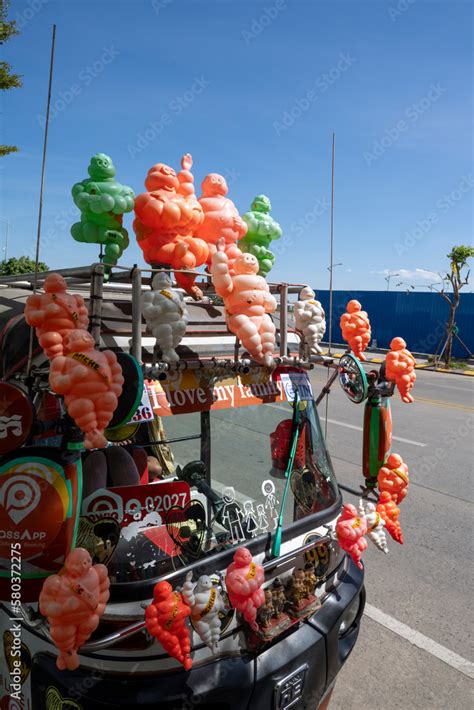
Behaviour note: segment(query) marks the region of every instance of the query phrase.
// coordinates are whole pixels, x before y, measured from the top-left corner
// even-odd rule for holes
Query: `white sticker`
[[[153,409],[150,400],[149,394],[145,382],[140,404],[135,413],[133,417],[129,423],[136,423],[151,421],[154,417]]]
[[[291,372],[287,373],[281,373],[280,377],[282,382],[286,398],[290,402],[294,401],[295,395],[295,385],[298,389],[299,397],[301,401],[309,401],[313,400],[313,394],[312,387],[307,374],[304,372]]]

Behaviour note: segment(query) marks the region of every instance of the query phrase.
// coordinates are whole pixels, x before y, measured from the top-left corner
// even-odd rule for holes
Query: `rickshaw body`
[[[160,451],[167,475],[153,481],[146,477],[118,486],[107,477],[107,485],[94,487],[85,475],[68,547],[96,543],[96,560],[108,566],[111,595],[98,629],[79,651],[80,666],[76,671],[59,670],[47,623],[38,611],[37,598],[43,579],[21,576],[22,600],[12,608],[3,577],[0,613],[4,652],[0,655],[1,707],[38,709],[130,707],[191,708],[318,708],[327,702],[339,672],[356,642],[365,601],[363,573],[339,547],[333,530],[343,502],[322,431],[309,373],[314,366],[333,367],[330,358],[304,359],[298,352],[298,342],[286,325],[288,286],[280,290],[280,353],[271,372],[235,355],[236,343],[224,329],[222,309],[211,302],[189,306],[193,317],[176,368],[160,362],[140,316],[139,294],[144,285],[139,271],[122,273],[106,287],[103,282],[103,267],[95,268],[74,272],[75,288],[90,289],[93,336],[101,346],[132,353],[139,362],[145,378],[142,400],[129,426],[139,426],[146,439],[121,441],[123,448]],[[178,590],[191,572],[195,581],[203,573],[212,577],[226,600],[225,573],[238,546],[245,545],[265,572],[265,589],[288,585],[295,571],[311,567],[317,580],[313,599],[298,617],[291,616],[267,635],[255,634],[227,602],[221,617],[221,636],[218,648],[211,651],[191,627],[192,670],[185,671],[146,630],[143,611],[152,599],[155,582],[166,579]],[[28,284],[20,289],[4,288],[4,303],[11,302],[12,313],[4,306],[3,380],[27,391],[38,413],[46,393],[45,364],[33,343],[33,364],[27,381],[17,364],[27,356],[22,304],[29,292]],[[79,481],[87,467],[79,445],[62,430],[60,434],[38,427],[24,446],[2,458],[2,468],[19,455],[51,456],[66,468],[73,468]],[[286,482],[285,471],[295,388],[301,394],[300,413],[302,421],[284,514],[281,548],[276,558],[271,551]],[[19,694],[13,698],[11,680],[17,658],[21,660]],[[11,355],[22,338],[21,352]]]

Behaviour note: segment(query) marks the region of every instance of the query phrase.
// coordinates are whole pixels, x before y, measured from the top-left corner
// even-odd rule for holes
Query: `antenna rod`
[[[332,157],[331,180],[331,207],[330,230],[330,265],[329,269],[330,273],[329,286],[330,295],[329,293],[329,341],[328,354],[331,355],[332,337],[333,298],[333,237],[334,215],[334,176],[335,154],[335,134],[333,131],[332,138]]]
[[[55,38],[57,25],[53,24],[52,31],[52,38],[49,77],[47,103],[43,152],[41,176],[39,204],[36,247],[35,264],[35,269],[33,287],[33,293],[36,293],[37,287],[38,271],[41,231],[44,182],[46,158],[49,122],[51,95],[54,60]],[[29,353],[28,357],[27,374],[30,373],[32,359],[33,343],[33,327],[30,331]]]

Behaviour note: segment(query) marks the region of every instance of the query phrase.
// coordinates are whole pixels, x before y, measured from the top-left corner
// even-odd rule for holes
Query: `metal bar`
[[[330,392],[330,388],[337,377],[338,377],[339,372],[336,368],[329,378],[325,386],[322,388],[321,392],[316,400],[316,405],[317,407],[324,397]]]
[[[378,504],[378,498],[371,498],[366,494],[366,490],[361,485],[360,490],[358,490],[342,484],[337,484],[340,489],[352,494],[359,498],[364,498],[362,499],[370,501]]]
[[[145,444],[133,444],[140,448],[145,448],[151,445],[164,445],[186,441],[192,440],[196,440],[201,439],[201,434],[195,434],[197,435],[192,435],[163,440],[149,441]]]
[[[136,267],[136,264],[131,274],[132,284],[132,334],[131,353],[140,364],[142,361],[142,324],[141,301],[141,293],[142,279],[141,270]]]
[[[97,348],[100,344],[101,324],[103,295],[104,265],[100,264],[95,264],[92,268],[92,274],[90,292],[90,322],[89,329]]]
[[[202,411],[200,415],[201,431],[201,437],[200,456],[201,460],[205,465],[206,476],[205,481],[210,488],[211,486],[211,423],[209,410],[205,411]],[[208,520],[211,520],[213,515],[213,510],[211,502],[208,497],[206,498],[207,506],[207,512]]]
[[[287,320],[288,298],[288,284],[282,282],[280,289],[280,355],[283,357],[287,355]]]
[[[130,636],[139,632],[145,628],[145,621],[139,621],[109,635],[95,641],[88,643],[81,647],[79,652],[90,652],[102,650],[111,646]],[[331,535],[327,534],[296,549],[282,555],[276,559],[269,560],[263,563],[263,567],[266,572],[290,561],[297,556],[318,546],[329,542],[333,539]],[[158,581],[169,581],[183,575],[189,567],[185,567],[181,569],[160,577]]]

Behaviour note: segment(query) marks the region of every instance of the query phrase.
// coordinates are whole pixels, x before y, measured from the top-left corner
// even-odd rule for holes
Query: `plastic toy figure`
[[[48,618],[52,640],[60,651],[56,663],[59,670],[75,670],[79,665],[77,651],[87,640],[97,627],[109,597],[109,581],[107,569],[102,563],[93,565],[89,554],[84,548],[76,548],[68,555],[60,572],[45,579],[39,598],[39,608],[41,613]]]
[[[192,571],[186,575],[186,581],[182,590],[182,595],[185,601],[191,609],[191,620],[196,631],[204,643],[215,653],[218,648],[218,644],[221,632],[221,624],[219,613],[224,611],[225,606],[222,597],[218,588],[213,585],[211,578],[205,575],[201,576],[196,583],[192,583]]]
[[[351,504],[345,504],[339,517],[336,523],[336,533],[340,547],[348,553],[359,568],[363,568],[361,561],[361,554],[368,546],[367,541],[364,536],[367,531],[367,524],[364,516],[359,515],[355,507]]]
[[[317,578],[314,571],[314,566],[310,563],[306,563],[304,568],[305,580],[304,579],[306,597],[309,597],[314,594],[317,583]]]
[[[252,254],[257,258],[259,265],[259,274],[265,278],[273,266],[275,261],[275,256],[268,248],[273,240],[279,239],[282,235],[282,230],[279,224],[270,216],[271,204],[269,198],[264,195],[258,195],[253,200],[250,211],[244,214],[242,218],[248,227],[246,235],[238,241],[238,246],[242,252],[247,252]]]
[[[148,327],[162,351],[162,360],[166,362],[176,362],[180,359],[176,352],[176,348],[180,343],[185,333],[188,320],[188,311],[181,293],[173,289],[169,275],[165,272],[160,272],[153,277],[151,291],[144,292],[142,296],[142,312]]]
[[[232,266],[234,259],[242,253],[236,245],[237,241],[245,236],[247,232],[247,225],[241,218],[233,202],[227,197],[228,187],[224,177],[214,172],[206,176],[202,183],[202,194],[198,200],[204,214],[204,220],[197,228],[194,233],[196,237],[205,240],[209,249],[207,261],[209,267],[211,265],[213,256],[217,248],[217,242],[222,238],[224,242],[224,250]]]
[[[363,352],[369,344],[371,336],[371,328],[367,313],[361,310],[363,306],[356,300],[350,300],[347,305],[347,312],[342,315],[340,321],[340,325],[343,339],[348,343],[355,356],[361,360],[365,361],[366,359]]]
[[[305,573],[303,569],[295,569],[292,574],[288,590],[288,600],[290,603],[292,608],[298,608],[306,597],[306,586]]]
[[[387,491],[390,495],[392,499],[396,504],[400,504],[407,494],[409,481],[408,468],[401,458],[398,454],[391,454],[384,465],[379,471],[378,476],[378,486],[380,492]]]
[[[257,612],[257,624],[264,629],[270,625],[273,615],[274,617],[275,612],[273,604],[273,598],[272,591],[269,587],[268,589],[264,590],[264,602],[262,606],[260,606]]]
[[[253,630],[257,630],[256,616],[258,608],[265,602],[265,596],[262,587],[264,580],[264,574],[262,566],[254,562],[250,553],[245,547],[241,547],[236,550],[232,562],[229,566],[226,573],[225,583],[231,605],[240,612]]]
[[[376,510],[381,516],[385,523],[387,530],[393,539],[401,544],[404,542],[401,527],[398,521],[400,510],[392,499],[390,493],[384,490],[380,495]]]
[[[374,503],[368,502],[365,509],[361,499],[359,502],[359,512],[361,516],[365,518],[367,525],[367,536],[375,545],[380,550],[387,554],[389,552],[384,529],[385,525],[385,521],[377,511]]]
[[[72,225],[71,234],[76,241],[105,245],[105,261],[110,264],[115,265],[129,243],[128,232],[122,226],[123,214],[132,211],[134,203],[134,194],[131,188],[120,184],[115,179],[116,170],[110,157],[102,153],[98,153],[92,157],[88,168],[89,178],[74,185],[72,189],[72,194],[74,202],[81,211],[81,221]]]
[[[35,327],[39,343],[49,360],[59,355],[63,355],[63,344],[66,337],[75,329],[87,329],[89,321],[87,308],[81,295],[68,293],[65,279],[60,274],[49,274],[44,281],[44,294],[35,293],[27,297],[24,313],[26,322],[31,326]]]
[[[85,449],[102,448],[108,445],[103,432],[110,421],[117,406],[124,382],[121,366],[118,364],[116,356],[111,350],[97,351],[91,334],[84,330],[75,330],[70,333],[64,343],[66,354],[52,359],[49,379],[52,390],[57,394],[63,395],[67,410],[77,425],[85,434]]]
[[[206,262],[208,255],[208,247],[205,241],[194,238],[194,232],[204,220],[204,214],[194,192],[194,178],[190,170],[192,166],[192,156],[186,153],[181,162],[182,169],[178,174],[169,166],[159,163],[149,169],[145,182],[147,191],[137,196],[135,203],[135,218],[133,226],[139,246],[143,251],[145,260],[152,266],[168,266],[175,270],[183,269],[192,270]],[[195,297],[202,295],[194,284],[196,276],[192,274],[184,274],[177,271],[174,276],[179,285]]]
[[[275,326],[268,314],[276,311],[276,301],[269,291],[268,285],[264,279],[257,275],[258,263],[255,257],[250,254],[242,254],[234,260],[234,275],[230,276],[228,256],[225,250],[225,241],[221,238],[217,243],[217,250],[212,258],[211,274],[216,291],[224,300],[227,325],[230,331],[236,335],[253,359],[268,366],[272,365],[275,342]]]
[[[166,652],[184,666],[185,670],[189,670],[192,666],[192,660],[190,656],[190,633],[186,623],[186,619],[192,611],[179,592],[173,590],[169,582],[163,581],[157,583],[154,588],[153,602],[146,608],[145,617],[147,631],[160,642]]]
[[[306,356],[316,355],[322,352],[319,344],[323,337],[326,330],[326,325],[324,309],[319,301],[315,300],[315,293],[309,286],[305,286],[301,291],[299,295],[299,300],[295,303],[294,310],[294,315],[296,328],[301,331],[304,337]]]
[[[274,581],[271,587],[272,601],[274,612],[274,617],[277,619],[283,615],[287,600],[286,598],[285,589],[281,580],[277,577]]]
[[[400,337],[395,337],[390,344],[391,351],[387,353],[385,364],[385,373],[388,380],[395,382],[403,402],[410,403],[414,401],[410,392],[414,385],[416,378],[415,368],[416,362],[410,351],[406,349],[406,342]]]

